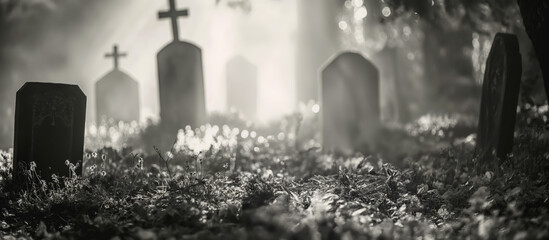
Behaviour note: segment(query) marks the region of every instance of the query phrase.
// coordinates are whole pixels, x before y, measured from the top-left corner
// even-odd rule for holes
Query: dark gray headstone
[[[120,70],[118,66],[118,58],[127,55],[124,53],[118,53],[118,49],[115,44],[112,54],[106,54],[106,57],[112,57],[114,60],[114,69],[101,78],[96,84],[96,110],[97,122],[99,123],[104,119],[113,119],[116,121],[123,121],[128,122],[135,121],[139,121],[140,110],[139,107],[139,96],[138,83],[127,74]]]
[[[513,144],[513,139],[516,116],[516,111],[518,99],[522,68],[518,40],[515,35],[499,33],[495,37],[487,60],[482,90],[481,104],[478,129],[477,146],[481,154],[481,159],[488,161],[497,157],[501,159],[505,158],[507,154],[511,152]]]
[[[355,150],[374,143],[376,135],[380,126],[379,74],[378,70],[373,64],[358,53],[345,52],[339,55],[326,66],[321,73],[321,108],[322,130],[322,142],[325,149],[348,151]]]
[[[69,176],[69,170],[64,161],[68,160],[78,166],[75,170],[77,174],[81,175],[83,153],[86,105],[86,97],[77,85],[27,82],[17,93],[16,102],[14,148],[14,174],[19,177],[23,170],[28,170],[31,162],[37,163],[36,172],[44,179],[51,179],[52,174],[59,176]]]
[[[257,116],[257,91],[258,87],[257,78],[257,68],[251,63],[242,57],[238,56],[231,59],[227,64],[226,70],[227,78],[227,104],[230,109],[235,109],[243,114],[246,119],[255,120]]]
[[[162,124],[166,127],[172,129],[184,128],[187,125],[197,127],[205,122],[206,115],[202,60],[200,48],[190,43],[179,40],[177,21],[177,17],[188,15],[188,10],[176,10],[175,5],[175,0],[170,0],[170,11],[159,13],[159,18],[171,18],[174,40],[160,51],[157,56],[160,100],[160,115]]]

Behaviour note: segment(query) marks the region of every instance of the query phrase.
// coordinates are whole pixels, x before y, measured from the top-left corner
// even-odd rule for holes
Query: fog
[[[177,9],[189,9],[189,16],[178,18],[180,40],[195,44],[201,48],[205,90],[206,111],[210,113],[228,111],[226,65],[229,60],[238,56],[248,60],[257,70],[257,89],[242,89],[241,91],[257,90],[257,110],[256,121],[260,124],[279,120],[283,116],[296,110],[318,105],[300,105],[312,99],[319,102],[319,70],[342,51],[357,52],[372,62],[379,69],[380,117],[383,122],[401,124],[412,121],[428,113],[466,112],[473,115],[478,113],[480,91],[486,60],[495,32],[509,32],[517,34],[525,57],[523,61],[523,78],[532,83],[528,88],[542,90],[538,65],[530,63],[534,54],[515,8],[509,8],[511,26],[492,21],[475,23],[478,10],[471,10],[470,19],[448,12],[439,4],[431,4],[432,10],[438,17],[436,21],[421,18],[417,12],[392,9],[386,1],[348,0],[344,1],[288,0],[176,0]],[[96,119],[95,82],[113,69],[113,60],[104,56],[111,51],[114,44],[127,56],[119,60],[120,69],[139,82],[140,121],[159,118],[159,96],[156,54],[173,39],[170,20],[157,18],[159,12],[168,10],[168,0],[107,0],[85,1],[59,0],[0,0],[0,117],[5,123],[0,126],[0,146],[10,146],[14,119],[15,93],[26,81],[52,82],[78,84],[87,96],[87,124]],[[538,91],[537,95],[530,93],[535,102],[545,102],[543,91]]]
[[[129,55],[120,59],[120,69],[134,78],[139,84],[140,92],[141,120],[158,117],[159,106],[156,55],[161,48],[172,40],[169,20],[157,20],[157,12],[168,9],[167,1],[132,0],[64,1],[47,1],[29,1],[21,6],[10,9],[10,3],[4,3],[3,8],[9,29],[3,30],[10,35],[3,37],[2,51],[3,69],[2,76],[3,86],[11,89],[3,92],[11,96],[2,99],[9,102],[7,111],[13,112],[15,91],[27,81],[54,82],[78,84],[88,97],[87,120],[95,120],[95,82],[113,68],[112,59],[104,59],[104,54],[111,51],[113,44],[118,44],[120,51]],[[243,56],[258,67],[258,116],[260,121],[268,121],[294,110],[295,52],[296,12],[295,1],[290,0],[276,1],[253,1],[253,11],[235,8],[213,1],[177,1],[178,9],[189,8],[189,16],[178,20],[181,39],[195,44],[202,48],[206,94],[206,105],[209,112],[226,112],[226,80],[225,67],[228,60],[237,55]]]

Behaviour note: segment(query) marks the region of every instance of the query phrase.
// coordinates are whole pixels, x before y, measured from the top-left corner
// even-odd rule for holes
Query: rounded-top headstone
[[[96,83],[96,114],[98,123],[105,118],[128,122],[139,121],[140,116],[139,101],[139,94],[138,83],[129,75],[118,69],[114,69],[108,73],[97,82]]]
[[[351,151],[374,143],[376,135],[379,129],[380,113],[379,88],[379,71],[371,62],[364,58],[361,54],[352,52],[345,52],[338,55],[330,61],[324,68],[321,73],[321,96],[322,138],[323,146],[328,149],[336,149],[346,151]]]
[[[195,45],[187,42],[179,41],[173,41],[161,50],[157,55],[158,63],[159,92],[160,96],[160,115],[162,124],[174,129],[183,128],[187,125],[197,127],[204,123],[206,117],[204,85],[203,76],[201,49]]]

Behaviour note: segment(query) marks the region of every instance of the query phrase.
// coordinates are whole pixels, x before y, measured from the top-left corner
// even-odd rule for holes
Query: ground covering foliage
[[[88,149],[83,161],[84,175],[67,178],[55,177],[50,181],[41,180],[32,167],[27,171],[28,184],[14,183],[11,178],[12,157],[9,151],[2,152],[0,162],[0,235],[4,239],[32,238],[85,239],[356,239],[549,239],[549,218],[547,110],[546,106],[523,106],[519,111],[514,152],[501,161],[501,167],[486,171],[475,168],[477,161],[474,145],[475,122],[461,116],[427,115],[404,127],[387,128],[380,133],[378,145],[351,155],[320,150],[315,129],[318,125],[314,115],[298,114],[290,116],[274,127],[256,128],[231,116],[214,116],[211,123],[195,130],[189,128],[181,130],[176,135],[154,134],[161,129],[153,124],[144,128],[123,124],[107,124],[88,130],[86,142]],[[68,163],[67,172],[75,167]],[[167,148],[162,141],[173,145]]]

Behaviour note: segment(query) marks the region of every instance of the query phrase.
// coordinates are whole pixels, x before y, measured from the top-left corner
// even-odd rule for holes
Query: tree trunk
[[[404,93],[407,87],[403,81],[407,81],[401,75],[399,67],[401,65],[398,58],[398,48],[391,48],[389,51],[393,62],[394,78],[395,93],[397,101],[398,113],[398,122],[404,124],[408,123],[411,119],[410,118],[410,108],[409,110],[410,99],[405,99],[409,96]],[[408,83],[410,83],[410,79],[407,79]]]
[[[543,76],[546,94],[549,100],[549,1],[545,0],[517,0],[523,20],[523,22],[526,31],[534,47]]]
[[[425,38],[424,38],[422,46],[423,54],[423,62],[425,81],[427,86],[426,89],[426,94],[427,104],[426,108],[433,108],[438,99],[440,99],[439,93],[440,83],[439,60],[439,54],[440,42],[438,37],[440,33],[430,24],[424,24],[422,28],[423,29]]]
[[[318,101],[318,76],[321,67],[328,61],[330,57],[337,53],[339,49],[339,32],[337,20],[338,1],[298,0],[298,40],[296,73],[297,97],[298,103],[303,102],[307,103],[310,100]]]

